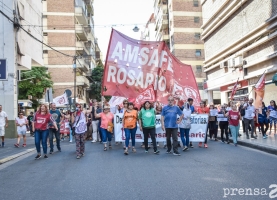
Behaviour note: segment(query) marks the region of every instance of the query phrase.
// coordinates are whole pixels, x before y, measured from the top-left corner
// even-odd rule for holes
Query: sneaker
[[[268,137],[264,136],[263,135],[263,139],[266,139]]]
[[[202,142],[199,142],[198,146],[201,147],[202,147]]]
[[[23,144],[22,147],[26,147],[26,144]]]
[[[113,146],[109,145],[109,149],[112,149],[112,147]]]
[[[72,140],[68,141],[71,143],[72,143]]]
[[[14,144],[15,147],[19,148],[19,144]]]
[[[157,154],[161,151],[157,150],[153,152],[155,153],[153,154]]]
[[[145,150],[145,153],[148,153],[148,150]]]
[[[258,139],[254,136],[251,136],[251,139]]]
[[[115,145],[118,145],[118,142],[116,142]]]
[[[236,146],[237,146],[237,143],[233,144]]]
[[[96,141],[94,140],[92,140],[91,143],[96,143]]]
[[[76,159],[80,159],[82,157],[78,155],[76,158]]]
[[[188,149],[188,147],[186,145],[183,149],[183,151],[189,150]]]
[[[170,151],[166,151],[167,154],[171,154],[173,152]]]
[[[222,143],[226,143],[222,140],[221,141]]]
[[[82,153],[81,156],[84,157],[85,155],[85,153]]]
[[[268,137],[268,135],[264,135],[267,137]]]
[[[45,157],[43,158],[48,159],[48,156],[46,155],[43,156]]]
[[[248,135],[247,138],[248,139],[250,139]]]
[[[145,145],[141,145],[142,148],[145,148]]]
[[[132,151],[134,153],[136,153],[136,150],[133,146]]]
[[[191,144],[193,143],[190,143],[190,148],[194,148],[195,147]]]
[[[182,155],[177,151],[173,153],[173,155],[178,156]]]
[[[125,149],[124,152],[125,155],[128,155],[128,149]]]
[[[204,148],[208,148],[208,145],[206,144],[204,144]]]
[[[36,160],[41,158],[41,155],[37,155],[35,158]]]
[[[49,154],[53,154],[53,149],[52,151],[51,149]]]
[[[156,146],[159,147],[159,142],[157,142]]]
[[[229,140],[228,142],[227,140],[227,144],[230,144]]]
[[[215,141],[218,141],[217,137],[216,139],[215,137]]]

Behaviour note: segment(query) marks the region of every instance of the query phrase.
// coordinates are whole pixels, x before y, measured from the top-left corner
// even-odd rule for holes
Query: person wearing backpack
[[[242,122],[243,130],[244,135],[246,132],[244,120],[245,113],[244,104],[247,103],[248,103],[248,97],[245,97],[244,99],[244,103],[243,101],[239,107],[239,110]],[[251,131],[251,127],[249,126],[248,125],[248,130]],[[240,137],[240,134],[239,135]]]
[[[156,115],[155,110],[152,105],[149,101],[145,101],[139,113],[139,122],[140,130],[143,132],[144,136],[145,153],[148,153],[149,148],[148,145],[148,138],[150,134],[154,149],[154,153],[157,154],[159,153],[159,150],[157,150],[156,135],[156,123],[155,125],[156,119]]]

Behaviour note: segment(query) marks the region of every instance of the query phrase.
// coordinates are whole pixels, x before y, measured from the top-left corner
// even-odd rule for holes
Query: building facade
[[[182,62],[192,66],[198,86],[201,98],[203,99],[207,99],[207,95],[203,89],[203,83],[206,77],[203,71],[204,51],[204,45],[201,39],[202,28],[201,30],[202,22],[202,17],[201,2],[198,0],[154,0],[154,16],[156,23],[156,41],[165,41],[173,54]]]
[[[93,0],[66,0],[60,1],[52,0],[43,1],[43,29],[44,41],[53,48],[65,54],[72,56],[77,56],[76,63],[76,102],[81,103],[88,103],[90,82],[92,69],[96,66],[95,55],[94,18],[93,20],[94,13]],[[74,71],[73,69],[74,59],[59,53],[44,45],[44,62],[50,73],[54,84],[53,89],[54,93],[54,97],[61,95],[67,89],[72,91],[72,97],[74,97]]]
[[[2,14],[0,14],[0,54],[0,58],[6,60],[7,67],[6,80],[0,80],[0,104],[7,113],[9,121],[9,125],[5,136],[13,138],[17,136],[14,120],[18,115],[18,85],[20,73],[29,73],[23,70],[30,70],[34,66],[38,67],[43,65],[43,52],[42,44],[30,36],[31,35],[41,41],[43,36],[42,27],[42,1],[32,0],[27,1],[23,0],[3,0],[1,4],[1,11],[9,18],[19,24],[21,28],[11,22]]]
[[[216,99],[224,103],[230,101],[231,92],[234,85],[238,79],[239,87],[234,100],[238,101],[242,100],[244,96],[255,97],[253,87],[257,82],[262,74],[266,72],[266,82],[264,102],[267,106],[270,100],[275,99],[276,95],[276,87],[272,82],[272,78],[277,70],[277,10],[277,1],[269,0],[260,1],[254,0],[202,0],[203,24],[202,38],[205,44],[205,59],[204,66],[207,78],[207,88],[210,102]],[[214,97],[215,92],[221,92],[220,100]]]

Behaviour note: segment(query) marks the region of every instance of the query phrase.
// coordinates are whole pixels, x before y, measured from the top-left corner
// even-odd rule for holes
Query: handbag
[[[108,124],[107,131],[113,134],[113,130],[114,126],[112,122],[108,122]]]
[[[187,118],[183,120],[184,122],[184,128],[186,129],[190,129],[191,127],[191,119],[189,118]]]
[[[72,136],[75,136],[75,129],[78,124],[81,117],[81,114],[77,122],[75,127],[72,127]]]

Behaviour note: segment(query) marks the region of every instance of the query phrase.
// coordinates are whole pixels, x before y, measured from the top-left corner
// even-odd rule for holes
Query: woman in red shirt
[[[204,102],[200,102],[200,106],[201,107],[197,108],[197,113],[200,114],[208,114],[209,116],[210,111],[208,107],[206,106],[206,102],[202,101]],[[205,148],[208,148],[207,141],[207,132],[206,130],[206,135],[204,145]],[[202,147],[202,142],[199,142],[199,147]]]
[[[234,103],[232,106],[232,110],[228,111],[225,116],[228,117],[229,117],[229,125],[231,132],[232,137],[234,145],[237,146],[237,139],[239,131],[240,126],[239,122],[240,118],[241,118],[240,113],[241,112],[237,111],[237,107]]]
[[[33,130],[35,130],[35,144],[37,151],[37,156],[34,158],[37,159],[41,158],[41,153],[40,142],[42,141],[43,152],[44,154],[44,158],[48,158],[47,153],[47,140],[49,132],[49,129],[48,124],[51,122],[54,126],[57,131],[58,129],[57,125],[55,121],[52,117],[48,110],[47,106],[45,104],[41,104],[38,110],[34,116],[32,124]]]

